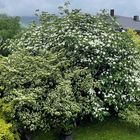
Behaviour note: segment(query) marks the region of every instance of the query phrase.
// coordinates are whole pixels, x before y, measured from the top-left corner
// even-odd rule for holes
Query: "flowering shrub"
[[[106,114],[106,110],[103,106],[103,102],[95,95],[94,87],[97,86],[94,84],[92,76],[90,72],[87,68],[75,67],[70,67],[70,62],[64,57],[63,53],[59,56],[55,54],[47,53],[47,57],[37,56],[30,56],[28,52],[21,51],[23,52],[18,52],[11,55],[7,58],[3,58],[0,63],[1,65],[0,69],[1,73],[0,80],[1,85],[3,85],[3,97],[6,101],[11,102],[15,111],[14,117],[13,119],[19,122],[20,127],[23,127],[32,131],[38,129],[48,129],[56,127],[65,128],[70,125],[74,125],[75,120],[78,119],[78,116],[82,118],[83,117],[90,114],[95,117],[100,119]]]
[[[131,105],[127,105],[129,106],[123,109],[123,110],[119,112],[119,117],[120,117],[124,120],[137,126],[140,126],[140,107],[132,104]]]
[[[137,100],[137,102],[132,102],[134,103],[130,104],[122,109],[119,113],[119,117],[120,117],[124,120],[137,126],[140,126],[140,106],[139,108],[140,104],[140,100]],[[130,36],[131,37],[135,44],[135,46],[138,50],[139,52],[140,50],[140,37],[134,30],[130,29],[127,30],[129,31],[127,31]],[[138,94],[138,99],[140,99],[140,94]],[[139,67],[139,62],[137,63],[138,65]],[[139,79],[138,77],[138,81],[139,83]]]
[[[0,63],[0,69],[1,73],[0,78],[0,85],[4,87],[3,94],[4,99],[13,103],[16,118],[25,129],[35,130],[39,128],[49,129],[51,127],[60,127],[64,128],[79,119],[88,115],[95,118],[102,119],[109,113],[116,112],[128,103],[133,102],[137,99],[138,87],[137,77],[138,75],[137,69],[138,55],[130,36],[125,32],[118,32],[118,26],[111,17],[104,12],[95,16],[82,13],[78,10],[72,10],[71,12],[63,10],[67,12],[60,16],[54,16],[44,13],[41,16],[41,25],[37,26],[33,25],[24,32],[22,36],[14,41],[12,40],[10,45],[6,47],[11,51],[11,55],[2,59]]]

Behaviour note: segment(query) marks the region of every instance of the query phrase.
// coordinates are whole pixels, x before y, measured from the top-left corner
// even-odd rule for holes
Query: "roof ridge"
[[[115,17],[121,17],[128,18],[132,18],[133,20],[133,17],[123,16],[119,15],[115,15]]]

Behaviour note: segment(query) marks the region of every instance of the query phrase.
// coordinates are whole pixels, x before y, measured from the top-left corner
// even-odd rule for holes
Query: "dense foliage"
[[[118,26],[110,16],[104,12],[93,16],[82,13],[78,10],[73,10],[70,12],[64,8],[65,13],[60,16],[49,15],[48,13],[42,13],[41,18],[41,26],[32,25],[23,33],[21,37],[11,41],[11,43],[7,48],[12,53],[7,57],[0,59],[0,86],[2,86],[1,97],[6,101],[11,103],[15,112],[14,116],[14,120],[16,120],[20,126],[32,131],[39,129],[49,130],[50,128],[59,127],[67,131],[74,125],[76,121],[88,116],[91,118],[103,119],[105,115],[116,113],[130,102],[135,102],[137,99],[137,94],[139,89],[137,80],[138,76],[137,67],[137,63],[139,59],[136,49],[130,36],[125,32],[120,32]]]
[[[8,104],[5,104],[1,99],[0,101],[0,140],[17,140],[21,139],[19,137],[19,135],[17,131],[15,126],[10,122],[9,123],[11,116],[11,111],[12,113],[11,108],[12,107]]]
[[[11,39],[12,38],[19,33],[20,29],[21,31],[20,21],[19,17],[14,17],[8,16],[4,14],[0,14],[0,54],[5,55],[7,54],[7,49],[6,51],[2,45],[4,44],[7,39]]]
[[[140,126],[140,107],[133,104],[131,105],[130,105],[126,108],[123,109],[123,111],[120,111],[119,116],[126,121],[132,124],[135,124],[136,126]]]
[[[4,41],[9,38],[13,38],[14,35],[17,34],[17,33],[20,29],[19,17],[12,17],[2,14],[0,16],[0,37],[1,41]]]
[[[140,52],[140,36],[137,32],[132,29],[128,29],[128,31],[127,31],[130,36],[135,44],[135,45],[138,49]]]
[[[19,137],[14,134],[15,132],[12,130],[13,128],[12,124],[4,122],[6,121],[2,119],[0,119],[0,140],[19,140]]]
[[[119,112],[119,116],[126,121],[130,123],[132,123],[136,125],[136,126],[140,126],[140,100],[137,100],[137,102],[132,102],[134,103],[130,104],[124,108]],[[138,33],[132,29],[128,29],[128,31],[127,31],[130,36],[134,42],[135,44],[135,46],[138,50],[140,53],[140,37]],[[139,93],[139,98],[137,99],[140,99],[140,95]],[[138,77],[138,81],[139,83],[139,79]],[[139,62],[138,65],[139,67]],[[139,70],[140,72],[140,69]]]
[[[1,64],[0,71],[2,72],[0,77],[1,83],[4,87],[1,96],[5,98],[5,100],[12,102],[14,107],[15,113],[15,119],[19,119],[16,121],[22,122],[21,125],[30,130],[35,130],[39,128],[44,129],[49,129],[51,126],[56,127],[60,127],[67,129],[65,125],[73,125],[75,120],[78,116],[82,117],[85,115],[91,114],[96,117],[103,117],[105,110],[103,106],[103,102],[99,98],[95,96],[95,92],[92,87],[95,87],[90,71],[86,68],[76,67],[70,67],[69,61],[64,57],[63,53],[59,56],[54,54],[47,54],[46,58],[41,56],[30,56],[27,51],[22,53],[18,52],[8,57],[1,60]],[[62,71],[62,69],[66,69],[66,71]]]

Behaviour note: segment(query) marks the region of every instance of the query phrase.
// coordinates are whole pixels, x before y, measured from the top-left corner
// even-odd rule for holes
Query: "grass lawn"
[[[137,128],[128,124],[122,122],[114,119],[112,119],[102,122],[89,123],[85,123],[74,130],[73,135],[73,140],[140,140],[140,128]],[[34,140],[58,140],[58,136],[53,133],[47,133],[45,134],[40,134],[33,139]]]

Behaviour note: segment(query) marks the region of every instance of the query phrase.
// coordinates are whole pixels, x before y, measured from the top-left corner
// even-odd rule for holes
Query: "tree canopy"
[[[20,18],[18,17],[12,17],[5,14],[0,14],[0,54],[2,54],[2,55],[6,53],[5,51],[7,50],[3,50],[3,47],[2,46],[7,39],[11,39],[12,38],[17,34],[18,34],[21,29],[20,22]]]
[[[14,119],[23,127],[28,130],[33,131],[40,129],[48,130],[51,128],[60,128],[67,130],[75,125],[76,121],[88,116],[92,118],[104,119],[105,116],[111,114],[116,113],[125,106],[131,102],[135,102],[138,97],[139,86],[137,81],[138,75],[138,67],[137,63],[139,59],[135,45],[127,32],[122,32],[118,31],[118,26],[115,22],[107,13],[103,12],[94,16],[80,12],[79,10],[72,10],[71,12],[64,9],[65,13],[61,16],[51,15],[44,12],[40,15],[41,25],[38,26],[34,25],[30,26],[19,38],[11,41],[9,45],[6,46],[10,53],[7,57],[0,58],[0,86],[2,86],[1,97],[6,101],[12,103],[15,112]]]

